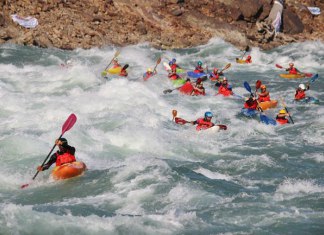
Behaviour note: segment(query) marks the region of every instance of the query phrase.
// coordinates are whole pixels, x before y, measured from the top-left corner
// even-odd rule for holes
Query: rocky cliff
[[[43,47],[55,47],[64,49],[87,48],[109,45],[127,45],[142,42],[149,42],[152,46],[164,49],[190,47],[206,43],[211,37],[219,37],[241,48],[248,46],[256,46],[264,49],[268,49],[288,43],[307,40],[324,40],[324,13],[314,17],[308,10],[306,6],[315,6],[324,10],[324,0],[304,0],[300,1],[286,0],[284,5],[282,31],[275,37],[265,37],[265,33],[258,32],[257,23],[267,18],[274,2],[270,0],[140,0],[9,0],[0,0],[0,43],[10,43],[32,45]],[[30,16],[37,18],[40,25],[33,29],[27,29],[12,21],[10,15],[15,14],[23,17]]]

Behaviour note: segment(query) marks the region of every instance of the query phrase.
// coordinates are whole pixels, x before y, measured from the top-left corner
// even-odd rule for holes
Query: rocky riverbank
[[[33,0],[18,0],[14,1],[6,0],[1,0],[0,23],[0,43],[10,43],[67,49],[99,47],[107,45],[115,45],[120,46],[148,42],[154,47],[166,49],[190,47],[206,43],[211,37],[220,37],[240,48],[244,48],[248,45],[268,49],[288,43],[309,40],[324,40],[324,13],[317,16],[312,15],[306,6],[316,6],[324,11],[324,2],[320,0],[304,0],[300,1],[286,0],[284,6],[281,32],[275,37],[268,38],[258,32],[257,23],[268,17],[273,4],[271,0],[202,0],[198,1],[194,0]],[[38,26],[33,29],[27,29],[12,21],[10,15],[15,14],[24,17],[28,16],[35,17],[38,21]]]

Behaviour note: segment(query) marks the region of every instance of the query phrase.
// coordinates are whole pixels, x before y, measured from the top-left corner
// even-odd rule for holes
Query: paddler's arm
[[[38,166],[37,169],[37,171],[43,171],[48,169],[52,164],[56,162],[56,159],[57,157],[55,152],[54,154],[52,154],[48,162],[42,166]]]

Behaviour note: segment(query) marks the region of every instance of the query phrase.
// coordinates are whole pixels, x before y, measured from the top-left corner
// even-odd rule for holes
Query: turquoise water
[[[144,44],[120,48],[119,62],[130,65],[128,78],[102,78],[100,74],[118,49],[110,47],[99,49],[67,51],[10,45],[0,45],[0,160],[0,234],[212,234],[324,234],[324,180],[323,176],[324,156],[323,151],[324,111],[323,104],[324,44],[320,42],[309,42],[284,46],[265,53],[254,47],[251,53],[253,61],[252,65],[240,65],[235,63],[235,59],[244,53],[217,38],[205,45],[190,49],[173,51],[159,51]],[[193,68],[197,60],[201,60],[211,68],[215,67],[222,68],[229,63],[233,64],[225,73],[237,95],[248,96],[242,82],[248,81],[253,89],[258,78],[267,86],[273,99],[284,98],[295,122],[295,125],[269,126],[260,123],[259,118],[249,119],[239,115],[243,103],[241,99],[214,96],[215,91],[210,82],[204,82],[207,96],[192,97],[180,95],[176,90],[165,95],[162,90],[174,88],[162,65],[166,58],[177,58],[178,63],[189,70]],[[73,128],[64,135],[77,150],[76,157],[87,164],[89,170],[81,177],[57,182],[50,178],[50,171],[41,172],[33,182],[31,179],[60,134],[63,123],[72,112],[79,118]],[[319,79],[312,84],[307,94],[320,100],[320,104],[297,104],[292,102],[296,86],[309,80],[286,80],[277,76],[282,71],[273,65],[279,64],[285,67],[292,60],[298,69],[307,72],[320,74]],[[227,125],[229,130],[220,132],[196,132],[192,125],[180,126],[172,122],[172,109],[178,110],[178,116],[188,120],[195,120],[208,110],[214,113],[214,122]],[[163,57],[157,75],[144,82],[142,76],[148,67],[153,67],[159,55]],[[266,115],[273,118],[282,106],[266,111]],[[68,60],[72,61],[69,67],[60,67]],[[20,190],[20,185],[30,183],[29,187]]]

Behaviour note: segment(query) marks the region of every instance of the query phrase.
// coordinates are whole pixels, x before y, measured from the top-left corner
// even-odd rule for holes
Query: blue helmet
[[[206,117],[211,118],[213,117],[213,116],[212,112],[208,112],[210,111],[206,112],[205,113],[205,118],[208,118]]]
[[[173,63],[171,60],[169,63],[170,67]]]
[[[175,57],[174,59],[173,57],[172,62],[175,63],[176,61]]]

